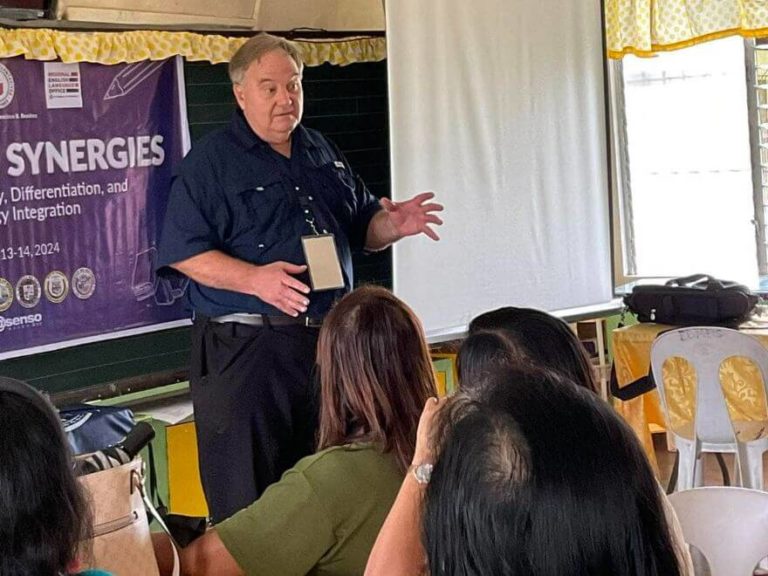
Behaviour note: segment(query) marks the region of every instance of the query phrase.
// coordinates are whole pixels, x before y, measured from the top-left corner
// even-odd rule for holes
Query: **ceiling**
[[[167,0],[161,3],[154,0],[57,0],[54,8],[57,19],[118,24],[225,26],[272,31],[286,31],[302,28],[322,29],[331,32],[384,31],[384,17],[383,0],[228,0],[224,2],[212,2],[208,0]]]

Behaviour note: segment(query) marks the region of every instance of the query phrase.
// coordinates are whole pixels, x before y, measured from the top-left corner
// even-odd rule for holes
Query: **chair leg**
[[[723,486],[731,486],[730,474],[722,453],[716,452],[714,455],[720,469],[723,481]]]
[[[747,444],[737,443],[737,451],[736,455],[738,468],[741,473],[741,477],[742,481],[741,486],[758,490],[763,490],[763,464],[762,460],[763,446],[751,446]]]
[[[744,486],[744,481],[742,477],[741,468],[739,464],[740,460],[737,454],[734,457],[734,482],[733,486],[737,486],[742,487]]]
[[[675,454],[675,458],[672,471],[669,478],[666,489],[666,494],[668,495],[673,493],[676,489],[678,478],[679,469],[680,463],[680,453],[676,449]]]
[[[693,488],[696,471],[696,462],[699,451],[697,448],[697,442],[693,441],[683,441],[678,438],[677,447],[679,454],[679,463],[677,483],[677,491],[685,490]]]
[[[695,488],[703,487],[704,485],[705,457],[709,457],[702,452],[697,452],[695,456],[696,460],[696,466],[695,466],[693,482]]]

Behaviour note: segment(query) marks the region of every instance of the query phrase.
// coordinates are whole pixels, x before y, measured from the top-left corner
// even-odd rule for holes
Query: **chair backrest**
[[[665,393],[662,370],[664,362],[669,358],[682,357],[692,364],[696,374],[696,389],[694,430],[699,440],[709,443],[730,444],[735,443],[735,436],[720,382],[720,366],[726,359],[736,356],[749,358],[758,366],[765,383],[765,376],[768,372],[768,350],[755,338],[733,329],[716,327],[688,327],[672,330],[661,335],[654,341],[651,351],[651,368],[657,386],[668,423],[670,422],[668,399]],[[675,430],[669,430],[676,435]]]
[[[670,494],[669,500],[676,512],[686,542],[696,547],[707,559],[711,573],[715,576],[752,576],[757,563],[768,554],[768,492],[735,487],[702,487]]]

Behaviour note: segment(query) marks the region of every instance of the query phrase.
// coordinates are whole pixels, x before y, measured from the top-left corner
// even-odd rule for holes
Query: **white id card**
[[[344,280],[333,234],[301,236],[302,244],[308,268],[311,283],[313,291],[320,291],[344,288]]]

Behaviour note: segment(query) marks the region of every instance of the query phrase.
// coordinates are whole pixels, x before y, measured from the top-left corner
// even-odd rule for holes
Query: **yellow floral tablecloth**
[[[768,412],[763,384],[757,366],[746,358],[734,357],[723,363],[720,370],[721,382],[731,418],[736,422],[736,430],[739,437],[754,437],[765,433],[768,428]],[[614,363],[619,387],[624,386],[647,374],[649,369],[651,345],[658,333],[675,327],[650,323],[645,323],[613,330]],[[683,359],[674,358],[664,364],[663,375],[670,414],[670,425],[680,435],[691,437],[695,404],[695,374],[691,365]],[[651,436],[652,432],[665,430],[667,425],[661,408],[658,392],[655,390],[626,402],[615,400],[616,408],[638,435],[653,466],[657,468],[656,460]],[[739,330],[758,338],[768,349],[768,326],[745,324]]]

